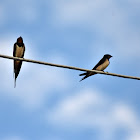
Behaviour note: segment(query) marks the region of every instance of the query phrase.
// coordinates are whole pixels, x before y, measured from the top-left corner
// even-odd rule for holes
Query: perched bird
[[[18,41],[14,44],[13,55],[14,57],[18,57],[23,58],[24,56],[25,49],[25,45],[24,45],[22,37],[20,37],[16,40]],[[14,73],[15,83],[14,87],[16,87],[16,78],[17,78],[21,68],[22,62],[23,61],[18,60],[14,60]]]
[[[110,63],[109,60],[112,56],[108,54],[107,54],[105,55],[104,55],[102,59],[96,64],[98,65],[94,65],[96,66],[91,70],[94,70],[103,71],[109,64]],[[98,74],[94,72],[86,72],[79,75],[80,76],[86,75],[79,81],[81,81],[85,79],[90,76],[95,75],[93,74]]]

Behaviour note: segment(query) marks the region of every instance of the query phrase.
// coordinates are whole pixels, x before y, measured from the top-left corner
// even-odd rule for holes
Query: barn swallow
[[[98,62],[92,70],[94,70],[103,71],[109,64],[110,63],[109,60],[112,56],[108,54],[105,54],[102,59]],[[81,81],[85,79],[90,76],[95,75],[93,74],[98,74],[94,72],[86,72],[79,75],[80,76],[86,75],[79,81]]]
[[[13,55],[15,57],[23,58],[24,56],[25,49],[25,45],[24,45],[22,37],[20,37],[16,40],[18,41],[14,44]],[[16,78],[17,78],[21,68],[22,62],[23,61],[15,60],[14,61],[14,73],[15,83],[14,87],[16,87]]]

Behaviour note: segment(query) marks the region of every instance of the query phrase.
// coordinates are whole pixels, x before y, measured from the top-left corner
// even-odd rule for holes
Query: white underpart
[[[106,61],[101,65],[96,68],[96,70],[97,70],[101,71],[105,69],[109,64],[110,63],[108,59],[106,59]]]
[[[18,47],[20,46],[16,45],[16,50],[15,57],[22,57],[23,55],[24,48],[22,47]]]

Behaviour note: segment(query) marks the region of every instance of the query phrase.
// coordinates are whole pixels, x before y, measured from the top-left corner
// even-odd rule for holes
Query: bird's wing
[[[15,76],[16,78],[15,71],[15,60],[14,60],[13,72],[14,80],[15,80],[14,84],[15,82],[14,87],[16,87],[16,80]],[[13,55],[15,58],[16,50],[16,44],[15,42],[13,49]]]
[[[22,59],[24,56],[25,50],[25,46],[23,42],[23,47],[24,51],[23,49]]]
[[[86,75],[83,79],[87,78],[87,77],[95,74],[97,73],[87,71],[86,73],[83,73],[78,76],[81,76]],[[95,66],[92,70],[96,70],[97,67],[101,65],[101,64],[105,62],[105,58],[102,58]]]
[[[13,49],[13,55],[15,58],[16,54],[16,44],[15,42]],[[15,61],[14,59],[14,64],[13,71],[15,74]],[[14,74],[13,73],[13,75],[14,75]]]
[[[95,66],[93,69],[94,70],[96,70],[96,68],[105,62],[106,58],[102,58]]]
[[[13,55],[15,58],[16,50],[16,44],[15,42],[13,49]]]

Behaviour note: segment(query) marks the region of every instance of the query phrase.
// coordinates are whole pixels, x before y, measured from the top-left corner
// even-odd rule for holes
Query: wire
[[[132,76],[123,75],[112,73],[100,71],[94,70],[85,69],[76,67],[63,65],[50,63],[46,62],[33,60],[29,59],[21,58],[8,56],[6,55],[1,55],[0,53],[0,57],[8,59],[19,60],[27,62],[39,64],[52,66],[56,67],[60,67],[63,68],[76,70],[83,71],[95,72],[99,74],[103,74],[113,76],[125,78],[132,79],[140,80],[140,77],[136,77]]]

